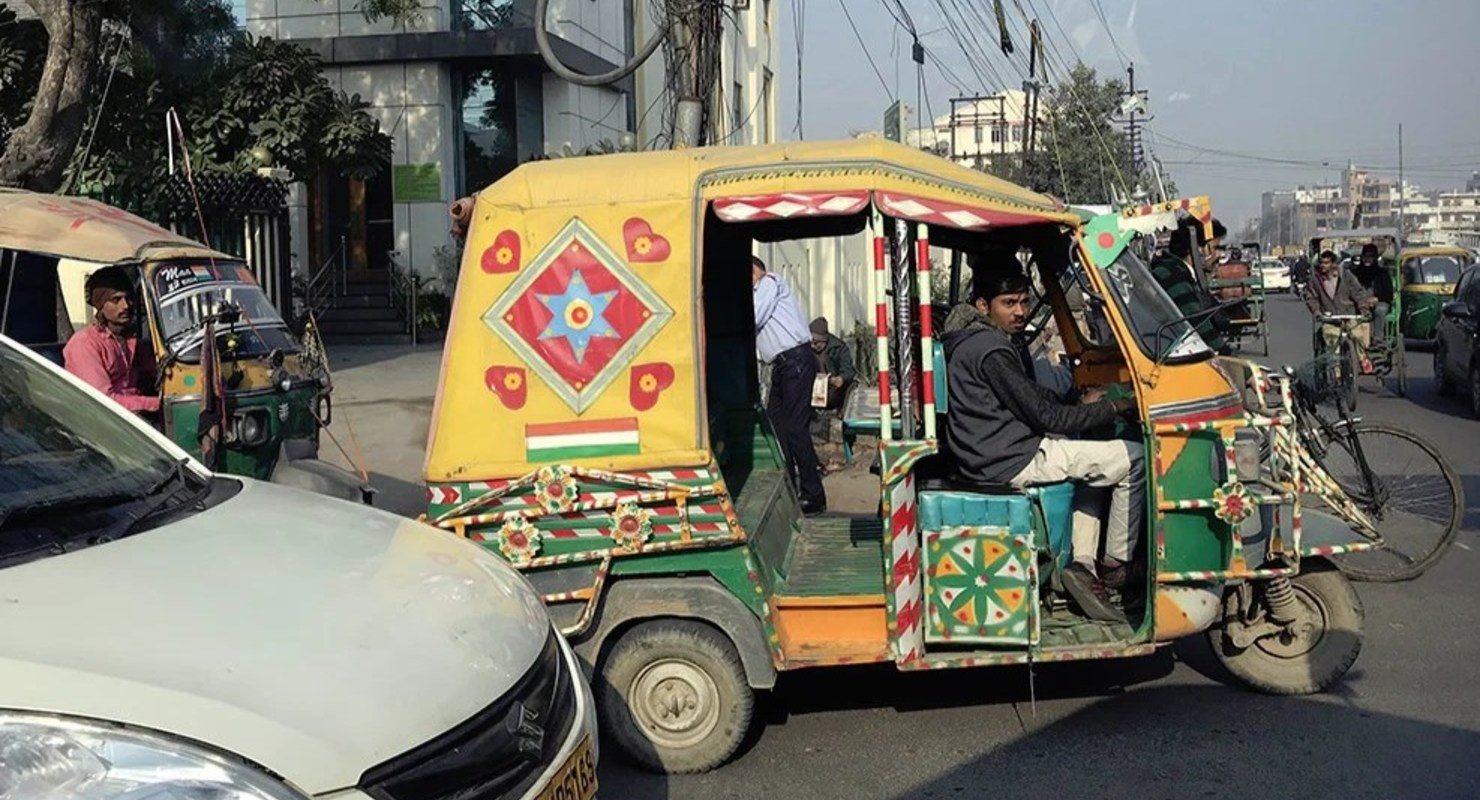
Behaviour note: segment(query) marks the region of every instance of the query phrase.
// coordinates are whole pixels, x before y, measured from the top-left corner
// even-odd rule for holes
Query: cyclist
[[[1371,311],[1378,301],[1360,282],[1352,272],[1341,268],[1334,253],[1330,250],[1321,253],[1306,296],[1306,305],[1316,317],[1329,316],[1361,315]],[[1372,365],[1366,351],[1370,344],[1370,322],[1362,321],[1351,326],[1350,335],[1360,354],[1362,372],[1371,373]],[[1333,322],[1321,322],[1322,339],[1327,349],[1334,349],[1341,335],[1341,324]]]
[[[1373,344],[1381,344],[1384,340],[1386,330],[1385,319],[1393,301],[1394,291],[1391,273],[1380,264],[1378,249],[1374,243],[1363,244],[1358,261],[1352,268],[1352,273],[1366,290],[1376,297],[1376,303],[1372,313],[1374,325],[1372,336]]]

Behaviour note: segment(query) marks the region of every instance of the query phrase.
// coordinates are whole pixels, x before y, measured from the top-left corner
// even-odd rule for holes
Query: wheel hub
[[[1321,599],[1298,584],[1293,584],[1293,590],[1296,610],[1292,622],[1271,635],[1258,639],[1254,644],[1261,650],[1274,657],[1288,659],[1299,658],[1312,651],[1320,644],[1329,626],[1329,615]]]
[[[719,696],[716,684],[702,668],[684,659],[669,658],[656,661],[643,668],[632,681],[629,698],[636,719],[650,739],[661,745],[674,748],[690,746],[702,740],[713,731],[719,720]]]

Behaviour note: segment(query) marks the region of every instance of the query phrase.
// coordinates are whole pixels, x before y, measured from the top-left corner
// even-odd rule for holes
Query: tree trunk
[[[102,17],[101,4],[95,0],[27,0],[44,26],[49,38],[46,60],[29,117],[25,123],[14,131],[0,159],[0,185],[20,187],[50,193],[60,186],[66,168],[85,127],[93,85],[97,73]]]

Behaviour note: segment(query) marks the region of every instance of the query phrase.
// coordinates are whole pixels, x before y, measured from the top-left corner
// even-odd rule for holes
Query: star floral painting
[[[637,274],[580,219],[572,219],[493,303],[482,319],[504,341],[578,414],[586,410],[674,315],[672,311]]]

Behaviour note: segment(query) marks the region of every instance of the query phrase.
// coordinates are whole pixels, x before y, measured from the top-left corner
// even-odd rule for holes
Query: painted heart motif
[[[629,398],[632,405],[637,411],[647,411],[655,406],[661,393],[672,385],[675,373],[671,365],[662,361],[634,366],[631,371]]]
[[[485,273],[492,274],[514,272],[520,268],[521,248],[520,238],[514,230],[505,229],[496,236],[492,245],[485,249],[481,257],[481,267]]]
[[[518,410],[524,406],[527,398],[527,383],[525,369],[517,367],[493,366],[485,371],[485,383],[488,389],[497,395],[507,409]]]
[[[670,243],[666,238],[655,233],[648,221],[635,217],[629,219],[624,223],[623,232],[628,259],[637,263],[654,263],[666,260],[671,254]]]

